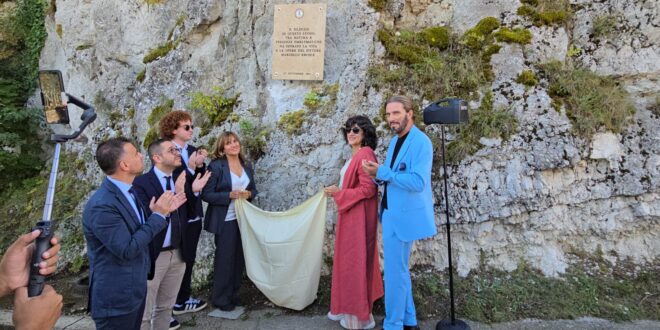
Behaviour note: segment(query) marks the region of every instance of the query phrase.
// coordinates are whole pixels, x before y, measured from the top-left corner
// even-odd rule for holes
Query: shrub
[[[250,158],[255,161],[265,154],[267,143],[271,130],[267,128],[256,127],[255,124],[248,120],[240,120],[239,125],[241,133],[242,147]]]

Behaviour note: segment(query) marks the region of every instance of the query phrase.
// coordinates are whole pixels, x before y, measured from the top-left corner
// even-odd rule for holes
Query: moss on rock
[[[496,32],[495,33],[495,37],[498,41],[512,43],[525,44],[529,44],[532,38],[532,34],[530,30],[521,28],[517,28],[511,29],[503,27]]]

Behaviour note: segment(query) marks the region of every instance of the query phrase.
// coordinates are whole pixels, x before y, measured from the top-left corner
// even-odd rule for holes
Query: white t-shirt
[[[246,189],[250,181],[245,169],[240,177],[236,175],[230,171],[231,180],[232,184],[232,190],[242,190]],[[227,213],[224,221],[236,221],[235,205],[235,201],[232,199],[228,207]]]

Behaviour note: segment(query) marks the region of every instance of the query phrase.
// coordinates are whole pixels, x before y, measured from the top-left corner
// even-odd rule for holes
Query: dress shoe
[[[419,326],[417,325],[410,326],[406,325],[404,325],[403,329],[406,330],[420,330]]]

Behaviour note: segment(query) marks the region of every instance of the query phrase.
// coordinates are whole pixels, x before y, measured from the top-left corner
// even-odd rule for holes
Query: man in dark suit
[[[179,327],[170,325],[172,309],[176,299],[186,267],[185,261],[181,252],[186,243],[186,238],[181,235],[186,231],[187,221],[187,207],[184,205],[170,214],[170,224],[158,234],[150,245],[151,265],[149,276],[147,297],[145,311],[142,321],[142,329],[170,329]],[[199,192],[208,179],[209,175],[204,176],[193,181],[190,185],[186,184],[186,175],[174,175],[174,170],[182,165],[179,151],[171,141],[160,139],[148,146],[149,157],[153,165],[150,171],[137,177],[134,181],[134,187],[141,202],[145,202],[153,198],[157,198],[167,191],[174,191],[178,193],[185,193],[190,200],[195,199],[194,194]]]
[[[182,164],[174,172],[175,177],[181,173],[185,173],[187,182],[193,182],[194,178],[199,178],[205,175],[207,151],[203,149],[199,150],[188,143],[192,138],[194,128],[191,115],[187,111],[175,110],[164,116],[159,123],[159,130],[162,138],[172,141],[180,151]],[[188,201],[187,221],[184,236],[184,245],[181,250],[186,262],[186,268],[178,295],[172,313],[176,315],[203,310],[207,305],[206,301],[192,297],[191,280],[196,256],[196,252],[202,227],[203,210],[201,197],[197,194]],[[176,326],[177,322],[173,319],[171,328]]]
[[[144,210],[145,206],[136,198],[132,188],[133,178],[142,173],[144,166],[142,155],[127,138],[112,138],[100,144],[96,151],[96,159],[103,172],[107,175],[100,187],[87,202],[83,214],[83,227],[90,267],[89,273],[89,309],[98,329],[138,329],[143,315],[147,288],[147,276],[150,264],[148,247],[153,238],[168,224],[166,217],[186,202],[184,194],[165,193],[158,199],[152,199],[149,203],[149,207],[153,213],[148,218]]]

